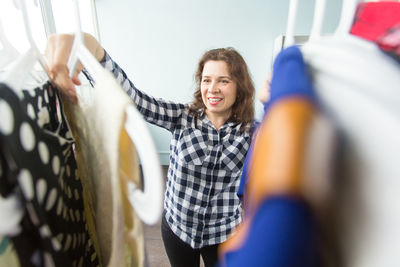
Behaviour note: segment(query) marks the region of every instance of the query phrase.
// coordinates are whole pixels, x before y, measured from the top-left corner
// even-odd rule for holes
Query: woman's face
[[[235,103],[237,91],[237,84],[232,78],[229,72],[227,63],[224,61],[216,61],[210,60],[205,63],[202,74],[201,85],[201,91],[202,99],[206,107],[206,115],[215,115],[227,118],[230,116],[231,110],[234,103]]]

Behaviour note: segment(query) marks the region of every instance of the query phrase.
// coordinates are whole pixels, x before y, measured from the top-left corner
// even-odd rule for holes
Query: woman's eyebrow
[[[226,75],[221,75],[223,76],[218,76],[215,78],[220,79],[227,79],[232,80],[232,79],[231,77]],[[205,78],[209,79],[213,77],[214,76],[205,75],[200,79],[205,79]]]

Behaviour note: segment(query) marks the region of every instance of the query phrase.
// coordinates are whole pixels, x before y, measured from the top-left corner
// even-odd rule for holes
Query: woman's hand
[[[69,77],[68,61],[71,51],[74,39],[74,34],[56,34],[49,37],[45,53],[49,69],[51,82],[58,87],[63,94],[67,96],[70,101],[75,102],[77,101],[75,86],[81,84],[78,78],[79,73],[83,70],[83,65],[79,62],[72,78]],[[95,56],[98,61],[102,60],[104,56],[104,50],[96,39],[89,34],[85,33],[84,36],[84,42],[89,51]]]
[[[263,85],[260,89],[257,95],[258,100],[263,104],[264,104],[269,101],[270,95],[270,85],[272,77],[272,70],[267,76],[266,80],[265,80]]]

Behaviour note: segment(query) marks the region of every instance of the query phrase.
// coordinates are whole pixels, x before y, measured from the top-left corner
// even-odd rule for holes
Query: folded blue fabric
[[[297,46],[291,46],[281,51],[274,62],[272,80],[270,86],[270,100],[264,104],[264,116],[268,113],[268,109],[276,102],[287,97],[301,97],[306,98],[316,104],[316,100],[315,91],[301,52]],[[251,160],[251,156],[253,148],[253,142],[246,156],[241,177],[240,184],[237,194],[241,200],[245,193],[245,187],[247,183],[247,174],[249,166],[248,165]]]
[[[300,50],[297,46],[291,46],[281,51],[278,55],[274,62],[273,69],[273,74],[270,86],[270,99],[266,104],[264,108],[266,114],[269,107],[279,100],[283,98],[295,96],[307,98],[314,102],[316,101],[315,91],[310,77],[307,71],[307,67],[304,62],[302,54]]]
[[[257,267],[289,267],[293,266],[300,267],[309,267],[320,266],[320,254],[318,248],[318,238],[314,219],[308,206],[300,198],[296,198],[289,196],[277,196],[266,199],[257,211],[251,223],[248,234],[243,244],[238,250],[229,252],[224,257],[225,266],[230,267],[248,266]]]

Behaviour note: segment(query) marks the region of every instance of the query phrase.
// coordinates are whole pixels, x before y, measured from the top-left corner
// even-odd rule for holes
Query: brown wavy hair
[[[227,48],[220,48],[207,51],[201,58],[198,64],[197,70],[195,74],[196,85],[197,87],[194,96],[194,102],[189,106],[189,111],[195,118],[196,123],[201,113],[198,111],[205,111],[206,108],[203,102],[201,92],[201,86],[202,74],[204,66],[208,61],[223,61],[227,63],[230,75],[237,85],[237,89],[236,100],[232,107],[232,111],[229,120],[235,122],[242,123],[241,130],[243,129],[254,121],[254,105],[253,107],[255,91],[254,85],[249,73],[247,65],[243,58],[234,48],[229,47]]]

